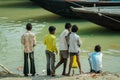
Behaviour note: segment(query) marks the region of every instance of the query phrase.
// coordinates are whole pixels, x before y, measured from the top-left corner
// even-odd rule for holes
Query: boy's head
[[[78,31],[78,27],[75,25],[73,25],[71,31],[73,32],[77,32]]]
[[[29,32],[32,28],[32,24],[31,23],[27,23],[26,28]]]
[[[65,29],[69,29],[68,30],[71,28],[71,23],[66,23],[65,25]]]
[[[96,52],[100,52],[101,50],[101,46],[100,45],[96,45],[94,49]]]
[[[55,32],[56,28],[54,26],[50,26],[49,29],[49,33],[51,34],[55,34]]]

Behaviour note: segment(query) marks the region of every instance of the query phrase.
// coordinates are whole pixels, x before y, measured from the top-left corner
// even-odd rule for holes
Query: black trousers
[[[35,69],[34,56],[34,52],[30,52],[32,53],[24,53],[24,70],[23,71],[24,75],[28,75],[29,71],[28,58],[31,60],[30,61],[30,72],[33,76],[36,72]],[[28,56],[29,56],[29,57],[28,57]]]

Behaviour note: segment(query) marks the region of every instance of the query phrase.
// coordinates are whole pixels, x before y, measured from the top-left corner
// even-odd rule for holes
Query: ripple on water
[[[38,23],[32,22],[31,24],[34,26],[38,25]]]
[[[30,22],[35,20],[33,19],[28,19],[29,22],[30,20]]]
[[[0,19],[4,19],[4,20],[9,18],[7,17],[0,17]]]
[[[89,53],[91,51],[85,50],[81,50],[82,53]]]
[[[10,21],[11,23],[15,23],[17,21]]]
[[[17,21],[17,23],[22,23],[22,21]]]
[[[118,50],[108,49],[109,52],[120,53],[120,50]]]
[[[23,25],[19,23],[20,24],[15,24],[10,26],[16,27],[20,27],[23,26]]]
[[[103,53],[104,53],[115,56],[120,56],[120,50],[108,49],[107,51],[103,51]]]
[[[38,24],[33,26],[40,28],[42,27],[45,27],[45,25],[43,24]]]

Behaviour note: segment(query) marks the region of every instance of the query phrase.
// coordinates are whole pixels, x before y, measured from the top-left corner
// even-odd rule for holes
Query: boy
[[[46,52],[47,66],[47,75],[50,75],[55,76],[55,53],[56,51],[56,55],[58,51],[56,45],[56,41],[55,32],[56,28],[54,26],[50,26],[49,29],[49,34],[45,36],[44,41],[45,46],[46,44]],[[50,66],[51,66],[51,67],[50,68]]]
[[[80,39],[79,35],[76,34],[77,30],[78,32],[78,27],[75,25],[73,25],[71,31],[72,31],[70,35],[69,36],[69,47],[70,59],[69,70],[67,75],[69,76],[70,74],[73,61],[73,56],[76,55],[76,59],[79,69],[80,75],[82,73],[81,68],[80,61],[79,61],[80,47],[81,43],[82,43]]]
[[[30,72],[32,75],[33,76],[34,76],[36,71],[35,70],[34,56],[34,47],[36,44],[36,38],[35,34],[31,32],[32,28],[31,22],[30,24],[29,22],[26,26],[27,32],[23,34],[21,41],[22,45],[23,43],[24,49],[24,71],[23,69],[24,76],[28,76],[29,70],[28,60],[28,56],[29,54],[30,62]]]
[[[63,64],[63,70],[62,75],[66,75],[66,68],[68,56],[68,43],[66,39],[66,38],[70,32],[71,26],[71,24],[70,23],[66,23],[65,25],[65,29],[64,30],[60,35],[60,60],[57,64],[55,68],[56,70],[63,62],[64,66]]]
[[[88,59],[90,64],[90,72],[97,73],[101,73],[102,71],[102,58],[103,54],[101,52],[101,46],[100,45],[96,45],[94,49],[95,52],[93,52],[90,54]]]

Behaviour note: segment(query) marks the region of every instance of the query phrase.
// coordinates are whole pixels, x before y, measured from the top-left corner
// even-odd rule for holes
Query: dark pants
[[[28,55],[29,55],[30,61],[30,72],[33,76],[34,75],[36,71],[35,70],[34,57],[34,52],[30,52],[32,53],[24,53],[24,72],[23,70],[24,75],[28,75],[29,71],[28,59]]]
[[[96,73],[101,73],[103,71],[99,70],[100,71],[91,70],[91,72]]]

